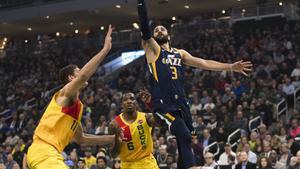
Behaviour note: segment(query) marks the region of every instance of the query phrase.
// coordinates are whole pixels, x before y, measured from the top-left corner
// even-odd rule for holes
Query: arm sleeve
[[[137,0],[137,6],[138,10],[139,20],[141,26],[142,38],[144,40],[149,40],[151,37],[151,30],[150,30],[148,17],[146,5],[145,0]]]

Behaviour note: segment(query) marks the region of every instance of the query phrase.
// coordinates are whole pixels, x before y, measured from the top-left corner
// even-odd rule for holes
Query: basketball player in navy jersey
[[[153,36],[150,29],[145,2],[145,0],[137,0],[138,13],[139,17],[142,35],[142,45],[145,51],[150,74],[149,80],[150,86],[150,92],[152,96],[152,108],[154,113],[166,122],[169,126],[171,133],[176,136],[179,151],[178,166],[179,169],[197,169],[194,158],[191,146],[191,132],[193,131],[191,114],[189,108],[185,95],[184,86],[184,75],[183,64],[207,70],[218,71],[231,71],[241,73],[247,76],[247,72],[251,71],[252,67],[251,62],[245,61],[247,62],[240,61],[230,64],[222,63],[210,60],[206,60],[193,56],[183,49],[176,49],[171,47],[169,41],[170,41],[170,37],[166,28],[162,26],[158,26],[154,29]]]

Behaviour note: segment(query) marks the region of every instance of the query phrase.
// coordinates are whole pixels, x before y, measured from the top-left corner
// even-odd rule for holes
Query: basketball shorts
[[[69,168],[65,165],[63,156],[51,145],[48,144],[40,140],[34,140],[34,141],[30,147],[29,147],[27,155],[27,162],[30,169],[67,169]]]

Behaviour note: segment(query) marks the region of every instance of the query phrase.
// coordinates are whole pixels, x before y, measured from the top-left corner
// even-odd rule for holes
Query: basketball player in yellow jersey
[[[60,79],[65,86],[56,93],[55,93],[43,115],[35,131],[33,138],[33,142],[28,151],[27,158],[29,168],[34,169],[65,169],[69,168],[64,163],[63,158],[61,154],[64,149],[70,142],[73,138],[78,143],[84,143],[88,145],[102,145],[113,144],[116,138],[115,135],[99,136],[84,134],[82,130],[81,121],[83,105],[79,99],[79,91],[88,85],[87,81],[96,70],[98,66],[111,49],[111,38],[112,28],[110,24],[105,40],[103,49],[80,69],[74,65],[68,65],[60,70]]]
[[[118,133],[121,129],[123,138],[122,142],[115,145],[112,151],[112,157],[119,156],[121,160],[121,169],[158,169],[157,163],[152,153],[153,151],[153,144],[152,137],[151,133],[154,122],[154,118],[152,114],[147,114],[137,111],[137,102],[134,93],[126,93],[123,95],[122,102],[123,112],[112,121],[109,126],[109,131],[112,135],[114,133]]]

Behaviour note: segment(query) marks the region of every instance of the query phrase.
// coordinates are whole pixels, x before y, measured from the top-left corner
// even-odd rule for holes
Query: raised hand
[[[108,28],[108,31],[105,38],[104,47],[105,49],[110,50],[112,46],[112,39],[111,35],[114,28],[111,26],[111,23]]]
[[[245,72],[249,72],[252,71],[252,66],[253,66],[251,62],[249,61],[243,62],[243,60],[239,60],[241,61],[236,62],[231,65],[231,70],[235,72],[245,74],[243,75],[247,76],[249,75]]]

